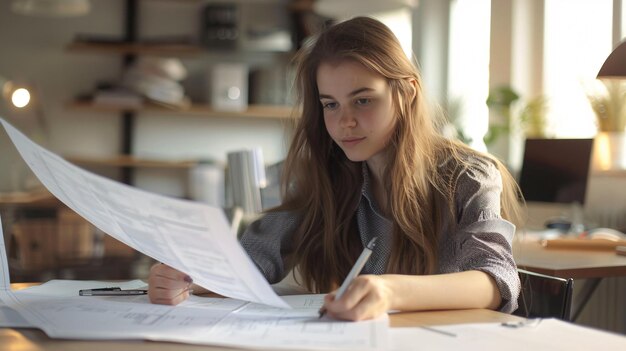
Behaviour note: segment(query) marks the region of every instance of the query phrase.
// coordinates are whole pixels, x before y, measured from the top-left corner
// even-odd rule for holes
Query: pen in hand
[[[377,237],[373,237],[367,245],[362,252],[346,277],[342,283],[335,296],[335,300],[340,299],[347,289],[348,287],[361,271],[371,255],[373,248],[374,248]],[[323,306],[319,311],[319,318],[321,318],[326,314],[326,310]]]

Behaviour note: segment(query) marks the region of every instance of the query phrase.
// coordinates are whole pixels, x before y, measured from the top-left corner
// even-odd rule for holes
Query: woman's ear
[[[410,79],[407,79],[412,89],[411,98],[410,96],[411,101],[415,99],[417,96],[418,89],[418,85],[417,80],[413,78],[408,78]]]

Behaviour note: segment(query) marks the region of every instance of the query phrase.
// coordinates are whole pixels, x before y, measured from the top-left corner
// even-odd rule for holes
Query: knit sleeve
[[[285,212],[269,212],[248,226],[240,239],[240,243],[270,284],[280,282],[289,272],[292,268],[288,258],[292,252],[293,248],[291,244],[293,233],[296,227],[296,219],[292,214]]]
[[[500,217],[500,197],[503,185],[501,175],[494,163],[488,159],[475,157],[471,160],[470,166],[461,173],[457,181],[456,192],[457,226],[455,238],[460,270],[475,270],[482,271],[490,275],[495,281],[500,293],[502,302],[499,311],[510,313],[517,309],[517,301],[521,287],[516,265],[512,253],[512,242],[515,232],[515,225]]]

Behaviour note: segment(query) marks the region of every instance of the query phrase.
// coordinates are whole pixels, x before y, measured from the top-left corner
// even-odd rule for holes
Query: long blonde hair
[[[333,26],[322,32],[312,44],[304,48],[299,59],[296,80],[298,99],[302,110],[284,166],[283,181],[283,204],[274,210],[293,212],[299,220],[293,239],[293,252],[290,258],[299,271],[308,289],[323,292],[334,289],[346,276],[362,247],[358,233],[355,215],[360,198],[363,180],[361,163],[348,160],[344,153],[333,141],[326,130],[317,85],[317,69],[322,62],[352,60],[385,77],[390,87],[397,117],[396,127],[386,150],[388,163],[383,178],[389,180],[385,185],[393,227],[392,249],[387,265],[387,272],[405,274],[434,274],[437,269],[437,242],[442,219],[448,215],[454,216],[454,175],[459,169],[449,169],[443,174],[438,164],[451,156],[459,167],[466,165],[465,156],[477,153],[462,144],[443,138],[440,134],[422,92],[422,80],[415,66],[406,56],[393,33],[383,24],[371,18],[357,17]],[[503,176],[502,216],[510,220],[518,214],[515,183],[504,167],[494,159]]]

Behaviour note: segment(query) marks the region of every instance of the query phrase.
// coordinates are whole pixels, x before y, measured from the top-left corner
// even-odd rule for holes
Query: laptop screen
[[[525,148],[519,183],[524,198],[528,201],[559,203],[571,203],[576,202],[584,205],[590,165],[593,139],[526,139]]]

